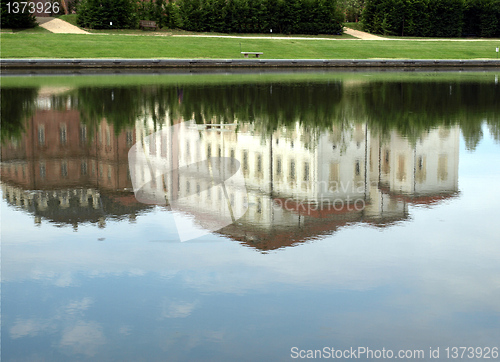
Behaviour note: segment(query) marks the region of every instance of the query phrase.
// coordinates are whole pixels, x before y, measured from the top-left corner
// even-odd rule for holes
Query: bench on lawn
[[[140,29],[141,27],[144,31],[145,28],[152,28],[156,30],[158,27],[155,21],[145,20],[140,20]]]
[[[245,55],[243,56],[246,58],[248,58],[250,54],[256,56],[256,58],[258,58],[264,53],[262,52],[242,52],[240,53]]]

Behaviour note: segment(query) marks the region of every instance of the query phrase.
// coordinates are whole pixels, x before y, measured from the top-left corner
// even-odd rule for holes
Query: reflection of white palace
[[[145,192],[156,195],[165,200],[188,196],[182,207],[185,212],[195,216],[202,225],[227,216],[227,204],[238,215],[245,214],[238,222],[222,229],[221,233],[265,250],[290,245],[314,236],[332,232],[347,223],[362,222],[383,226],[407,218],[409,204],[431,204],[456,194],[458,190],[458,167],[459,127],[442,127],[425,132],[413,143],[394,132],[383,136],[372,134],[365,124],[357,124],[347,127],[334,126],[330,131],[314,132],[297,123],[289,127],[282,127],[270,134],[260,133],[255,124],[239,123],[227,125],[219,124],[196,124],[192,121],[177,123],[176,135],[170,134],[167,126],[161,137],[147,137],[154,133],[153,122],[141,122],[135,126],[139,148],[153,159],[167,159],[170,168],[191,164],[212,157],[230,157],[238,160],[245,178],[246,190],[232,190],[225,196],[220,186],[212,188],[208,179],[196,177],[196,173],[170,173],[153,175],[146,164],[138,164],[137,175],[153,181],[147,184]]]

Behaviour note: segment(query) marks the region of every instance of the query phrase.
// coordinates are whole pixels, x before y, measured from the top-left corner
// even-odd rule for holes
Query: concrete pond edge
[[[400,59],[0,59],[0,68],[5,69],[57,69],[66,68],[77,69],[100,68],[214,68],[222,67],[227,68],[235,67],[262,68],[284,68],[288,67],[321,68],[429,68],[455,67],[460,68],[476,67],[487,68],[496,67],[500,68],[500,59],[454,60],[422,60]]]

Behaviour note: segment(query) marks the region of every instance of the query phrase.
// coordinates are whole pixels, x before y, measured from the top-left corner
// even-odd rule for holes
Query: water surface
[[[228,361],[293,360],[301,350],[353,349],[423,351],[426,361],[439,346],[440,358],[445,360],[447,346],[500,348],[500,248],[497,216],[500,176],[500,89],[497,72],[449,73],[356,73],[263,74],[259,75],[122,76],[57,78],[53,77],[3,77],[2,82],[2,356],[5,361]],[[246,185],[244,192],[210,188],[195,173],[151,175],[147,165],[140,169],[146,181],[148,195],[161,196],[165,202],[145,203],[134,193],[128,153],[134,144],[152,159],[172,158],[173,147],[150,135],[165,134],[175,125],[184,134],[176,142],[175,158],[190,163],[216,156],[237,160]],[[221,218],[228,208],[243,215],[231,224],[181,243],[173,213],[178,212],[202,229]],[[190,195],[179,209],[172,210],[173,195]]]

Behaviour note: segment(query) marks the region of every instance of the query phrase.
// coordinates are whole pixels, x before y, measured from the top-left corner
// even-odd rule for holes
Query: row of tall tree
[[[19,11],[25,6],[19,2],[21,1],[5,0],[0,0],[1,10],[1,14],[0,19],[2,28],[32,28],[36,26],[36,19],[34,13],[30,13],[29,11]],[[17,1],[17,5],[13,4]]]
[[[335,0],[178,0],[180,18],[184,29],[195,31],[211,31],[227,33],[235,32],[240,33],[248,32],[253,33],[264,33],[305,34],[342,34],[343,14]]]
[[[464,36],[487,37],[500,37],[500,0],[365,0],[362,16],[363,27],[367,32],[389,35],[428,37],[457,37]]]
[[[191,31],[200,31],[228,33],[258,33],[311,34],[342,34],[344,15],[341,5],[335,0],[182,0],[174,1],[157,0],[141,1],[136,3],[131,0],[82,0],[79,5],[77,22],[79,26],[98,29],[115,28],[137,28],[139,20],[155,20],[160,27],[185,29]]]

